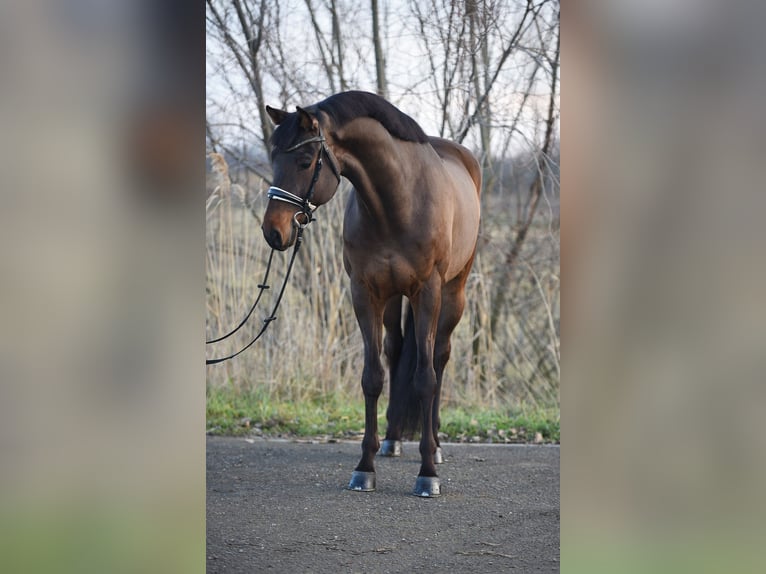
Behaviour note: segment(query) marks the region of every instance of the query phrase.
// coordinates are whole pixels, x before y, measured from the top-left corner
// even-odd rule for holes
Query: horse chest
[[[361,284],[381,298],[386,298],[399,294],[409,295],[416,291],[424,279],[417,270],[423,266],[411,258],[400,253],[352,250],[347,250],[345,255],[346,271],[351,279]]]

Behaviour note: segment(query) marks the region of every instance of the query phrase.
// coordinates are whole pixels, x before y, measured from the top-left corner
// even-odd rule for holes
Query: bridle
[[[319,206],[312,203],[315,187],[319,177],[323,163],[322,158],[323,153],[327,156],[332,170],[339,184],[341,180],[339,165],[319,126],[317,136],[305,139],[284,150],[285,153],[293,151],[305,145],[313,143],[322,143],[317,152],[314,170],[311,181],[305,197],[301,197],[279,187],[271,186],[268,190],[268,198],[290,204],[299,208],[292,218],[299,230],[305,228],[313,219],[313,213]],[[300,216],[303,216],[303,221],[300,221]]]

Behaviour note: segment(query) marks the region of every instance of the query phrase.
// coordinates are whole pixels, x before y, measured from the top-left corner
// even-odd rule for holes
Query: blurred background
[[[172,2],[45,2],[5,3],[0,10],[1,119],[0,302],[5,327],[0,334],[0,565],[8,572],[192,572],[204,569],[204,448],[206,371],[202,365],[205,332],[220,329],[211,301],[210,248],[226,203],[205,215],[205,153],[218,149],[232,165],[232,179],[258,202],[257,156],[222,126],[224,116],[211,113],[226,91],[210,82],[205,103],[201,78],[211,75],[212,48],[220,56],[211,9]],[[762,3],[704,1],[629,2],[624,1],[567,4],[561,37],[566,194],[561,204],[565,287],[562,482],[562,570],[574,572],[761,572],[764,568],[764,347],[763,187],[761,173],[764,153]],[[450,78],[422,73],[423,90],[393,78],[387,66],[388,96],[435,134],[442,128],[439,101]],[[299,105],[320,100],[319,85],[342,87],[330,40],[323,47],[334,85],[299,64],[290,77],[313,83],[303,91],[265,87],[270,105]],[[558,280],[534,267],[553,241],[531,223],[516,261],[531,260],[546,302]],[[539,130],[510,143],[505,157],[534,158],[544,142],[545,105],[498,108],[498,114],[533,109]],[[505,177],[498,161],[506,133],[492,124],[489,148],[481,147],[481,129],[472,123],[464,140],[476,150],[489,149],[498,182]],[[358,68],[345,59],[343,76],[377,91],[372,63]],[[489,247],[480,270],[510,254],[489,222]],[[521,225],[509,185],[487,192],[486,198],[509,196],[508,226],[516,233]],[[313,5],[324,37],[332,38],[332,4]],[[428,53],[402,45],[415,70],[429,69]],[[322,267],[308,278],[336,272],[317,249],[305,252]],[[329,213],[311,229],[312,237],[333,238]],[[528,7],[518,3],[503,21],[512,27]],[[556,52],[550,42],[537,56],[543,70]],[[376,53],[371,28],[357,42],[372,43],[359,62]],[[394,45],[393,4],[389,4],[388,58]],[[232,192],[232,230],[244,217]],[[459,122],[444,120],[444,134],[462,134]],[[548,185],[542,186],[536,213],[543,213]],[[471,17],[459,37],[470,46]],[[258,112],[246,124],[260,137]],[[301,33],[317,46],[313,23]],[[507,308],[497,322],[520,321]],[[322,58],[311,60],[328,78]],[[513,382],[524,396],[524,376]],[[486,373],[500,379],[495,363]],[[248,3],[255,20],[262,11]],[[479,100],[469,100],[468,118]],[[351,18],[337,19],[342,31]],[[501,209],[484,209],[501,219]],[[474,50],[479,69],[484,55]]]
[[[204,309],[202,293],[204,281],[204,6],[180,2],[77,2],[5,2],[0,9],[0,199],[0,307],[4,323],[0,335],[0,568],[3,572],[200,572],[204,570]]]
[[[759,220],[766,207],[762,171],[764,155],[764,46],[758,23],[763,15],[762,2],[669,1],[665,2],[584,2],[563,9],[564,156],[565,190],[562,206],[564,384],[562,390],[562,570],[578,572],[763,572],[766,557],[763,549],[766,465],[764,433],[760,429],[766,411],[763,358],[766,341],[766,309],[761,300],[766,287],[763,252],[766,227]]]

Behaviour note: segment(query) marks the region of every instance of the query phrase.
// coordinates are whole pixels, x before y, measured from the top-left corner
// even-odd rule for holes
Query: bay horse
[[[353,306],[364,343],[364,364],[361,383],[365,401],[365,427],[361,457],[348,486],[349,490],[368,491],[376,489],[374,458],[378,451],[387,456],[400,456],[402,435],[421,423],[421,465],[413,494],[421,497],[439,496],[441,491],[435,465],[442,459],[438,436],[440,394],[444,369],[450,354],[450,336],[460,320],[465,304],[465,285],[475,256],[480,218],[481,167],[474,156],[463,146],[441,138],[429,137],[413,119],[379,96],[366,92],[348,91],[291,113],[266,106],[267,113],[277,126],[270,141],[273,181],[261,230],[270,247],[284,251],[295,242],[298,229],[307,226],[315,209],[332,199],[343,175],[353,184],[345,210],[343,233],[343,261],[350,283]],[[381,448],[377,426],[377,402],[384,385],[385,371],[380,357],[383,349],[388,360],[390,388],[386,436]],[[402,330],[403,297],[409,301]]]

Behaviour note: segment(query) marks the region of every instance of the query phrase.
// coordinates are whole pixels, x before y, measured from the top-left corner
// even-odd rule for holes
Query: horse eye
[[[302,169],[308,169],[311,165],[311,161],[302,161],[300,162],[299,163],[299,168]]]

